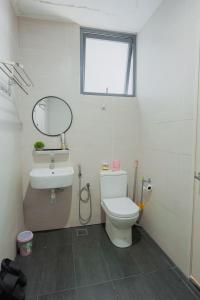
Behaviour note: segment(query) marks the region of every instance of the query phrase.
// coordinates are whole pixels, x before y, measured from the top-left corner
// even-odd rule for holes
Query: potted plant
[[[45,146],[44,142],[40,141],[36,141],[34,145],[34,147],[36,151],[43,150],[43,149]]]

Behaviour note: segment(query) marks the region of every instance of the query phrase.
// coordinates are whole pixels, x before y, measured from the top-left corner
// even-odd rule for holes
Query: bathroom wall
[[[15,104],[15,90],[13,90],[13,97],[8,97],[3,93],[0,92],[0,138],[1,142],[0,153],[1,160],[0,173],[0,189],[1,193],[0,200],[0,261],[5,257],[15,258],[16,248],[16,235],[23,227],[22,202],[21,160],[20,135],[21,133],[19,120]],[[1,38],[0,47],[0,59],[16,60],[18,53],[18,23],[17,19],[14,15],[13,10],[10,4],[10,1],[4,0],[0,0],[0,34]],[[7,89],[8,85],[8,81],[7,78],[3,76],[2,72],[0,72],[0,81]]]
[[[26,226],[34,230],[39,230],[51,228],[58,228],[79,225],[78,212],[78,190],[77,163],[81,164],[83,171],[83,184],[90,181],[92,194],[93,212],[91,223],[99,223],[103,221],[100,205],[99,180],[99,172],[102,161],[110,161],[115,158],[121,160],[122,168],[128,171],[129,177],[129,194],[132,195],[133,167],[134,160],[138,158],[138,127],[139,123],[138,114],[138,104],[136,99],[132,98],[109,97],[80,95],[80,55],[79,26],[71,23],[62,23],[34,20],[23,17],[20,21],[20,49],[23,60],[34,83],[34,87],[29,97],[25,97],[18,103],[23,124],[23,138],[22,142],[23,160],[23,174],[24,206]],[[31,115],[33,106],[37,100],[48,95],[54,95],[62,98],[68,102],[72,109],[74,117],[72,127],[66,135],[71,154],[64,164],[73,165],[75,172],[74,182],[72,190],[67,189],[63,192],[59,192],[57,202],[54,206],[49,203],[49,192],[32,190],[29,183],[29,171],[38,164],[38,159],[34,160],[32,156],[33,143],[39,139],[45,141],[47,147],[60,147],[59,138],[49,138],[39,133],[32,124]],[[48,166],[50,158],[46,158],[44,165]],[[89,208],[82,209],[86,217]],[[57,165],[62,165],[61,161],[57,159]],[[105,105],[105,110],[101,107]]]
[[[142,165],[141,174],[152,179],[153,189],[151,195],[146,195],[146,201],[143,223],[144,227],[162,248],[181,269],[185,274],[189,275],[190,248],[192,215],[193,168],[194,138],[194,116],[196,96],[196,81],[198,58],[197,20],[200,16],[199,1],[191,0],[165,0],[155,14],[142,30],[138,38],[138,100],[140,104],[142,147],[140,159]]]

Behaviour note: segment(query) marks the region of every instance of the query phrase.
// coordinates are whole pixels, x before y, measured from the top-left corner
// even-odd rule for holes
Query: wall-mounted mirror
[[[57,136],[68,131],[71,126],[73,118],[72,110],[71,109],[67,102],[66,103],[63,99],[53,96],[48,96],[39,100],[35,105],[32,112],[32,119],[34,124],[37,129],[37,130],[46,135],[51,136]]]

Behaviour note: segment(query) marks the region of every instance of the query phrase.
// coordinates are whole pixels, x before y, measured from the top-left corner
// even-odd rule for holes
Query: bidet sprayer
[[[81,166],[82,165],[78,164],[78,176],[81,177],[82,175]]]

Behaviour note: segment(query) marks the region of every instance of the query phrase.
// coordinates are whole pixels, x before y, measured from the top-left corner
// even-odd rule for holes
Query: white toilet
[[[131,199],[126,197],[127,195],[127,173],[122,170],[113,172],[111,171],[101,171],[100,175],[101,197],[101,203],[102,207],[105,212],[106,216],[106,230],[109,237],[112,243],[116,246],[122,248],[128,247],[132,245],[132,227],[136,222],[139,216],[139,208]]]

